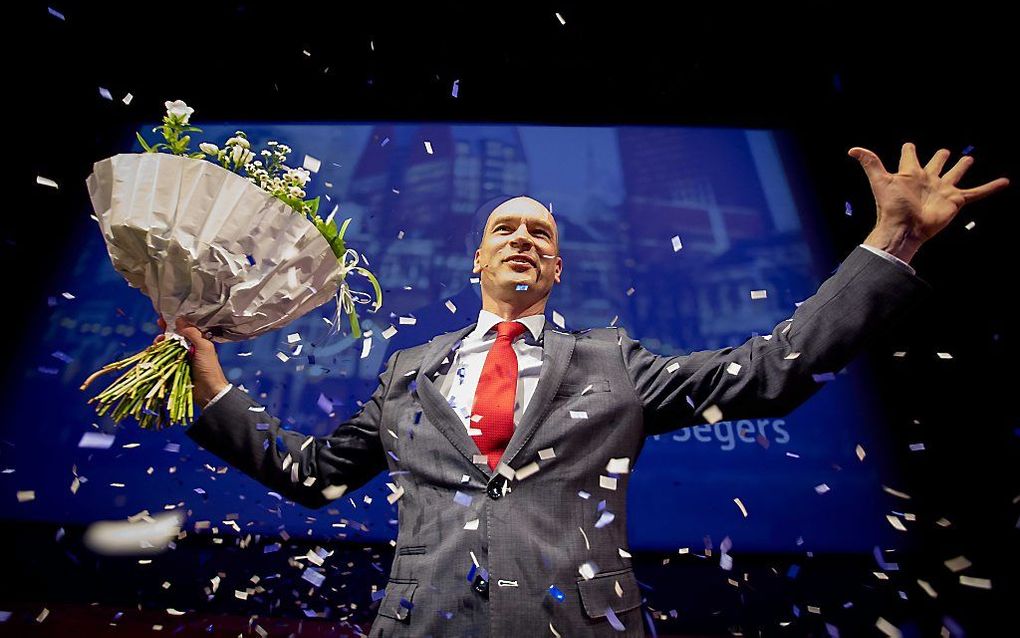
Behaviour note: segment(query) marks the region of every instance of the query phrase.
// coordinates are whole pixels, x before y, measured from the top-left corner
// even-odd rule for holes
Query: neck
[[[546,306],[547,297],[543,297],[527,306],[522,306],[519,300],[515,303],[483,295],[482,309],[493,313],[501,317],[503,320],[510,321],[537,314],[543,314]]]

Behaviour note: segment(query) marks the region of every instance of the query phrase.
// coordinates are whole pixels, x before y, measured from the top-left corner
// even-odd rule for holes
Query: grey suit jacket
[[[628,473],[609,475],[607,462],[627,456],[633,468],[647,436],[705,422],[702,411],[717,405],[725,419],[784,415],[822,387],[812,375],[839,371],[878,333],[930,289],[924,280],[858,246],[819,290],[767,336],[755,336],[740,346],[671,357],[653,355],[619,327],[564,333],[545,323],[543,365],[537,389],[495,473],[476,459],[477,447],[432,380],[444,359],[474,325],[436,337],[428,343],[391,354],[373,396],[357,414],[323,439],[286,431],[248,395],[235,387],[206,411],[187,432],[195,441],[267,486],[308,507],[319,508],[337,496],[339,484],[352,491],[387,468],[398,491],[399,532],[390,577],[371,636],[551,636],[550,625],[562,636],[643,636],[642,597],[626,551]],[[600,501],[616,518],[598,527]],[[615,631],[607,617],[614,614],[626,631]],[[277,435],[285,442],[287,451],[277,449]]]

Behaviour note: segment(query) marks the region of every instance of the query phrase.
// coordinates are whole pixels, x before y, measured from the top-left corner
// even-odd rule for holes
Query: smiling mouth
[[[515,256],[505,259],[504,261],[511,264],[525,266],[529,266],[534,267],[535,265],[531,260],[526,257],[522,256]]]

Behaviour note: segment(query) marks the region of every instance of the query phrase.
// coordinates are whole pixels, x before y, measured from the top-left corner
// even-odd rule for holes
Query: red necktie
[[[470,427],[477,427],[482,430],[482,435],[474,437],[480,452],[486,455],[491,469],[495,470],[514,431],[514,409],[518,378],[518,360],[511,343],[527,329],[521,322],[504,321],[496,324],[497,337],[486,357],[474,398],[472,414],[483,417],[476,423],[472,422]]]

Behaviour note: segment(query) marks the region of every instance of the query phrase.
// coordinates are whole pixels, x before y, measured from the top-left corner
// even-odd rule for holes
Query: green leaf
[[[147,153],[155,152],[146,142],[140,133],[136,132],[136,136],[143,148]]]
[[[309,214],[313,216],[317,215],[320,202],[320,196],[306,202],[311,205],[311,211]]]
[[[339,231],[339,237],[342,239],[350,222],[352,221],[352,218],[347,218],[344,222],[342,226]]]

